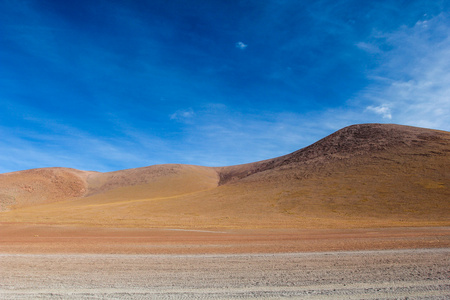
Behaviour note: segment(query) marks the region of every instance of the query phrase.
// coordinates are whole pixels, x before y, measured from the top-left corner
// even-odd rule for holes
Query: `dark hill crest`
[[[397,154],[406,153],[413,151],[415,155],[443,155],[448,154],[448,146],[450,142],[450,134],[447,132],[421,128],[394,124],[359,124],[349,126],[335,132],[311,145],[287,155],[275,158],[253,163],[235,166],[226,167],[221,170],[219,185],[235,181],[260,172],[281,167],[304,165],[322,164],[332,160],[341,160],[359,156],[372,156],[382,152],[388,152]]]

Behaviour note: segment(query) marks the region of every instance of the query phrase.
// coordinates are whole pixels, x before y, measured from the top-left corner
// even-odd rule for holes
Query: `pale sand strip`
[[[49,297],[78,298],[100,297],[113,298],[116,296],[125,298],[133,296],[158,297],[189,297],[197,299],[202,298],[227,299],[232,298],[255,298],[250,295],[274,299],[281,296],[286,297],[298,297],[312,299],[321,299],[324,297],[331,297],[334,299],[368,299],[420,297],[435,297],[439,299],[450,296],[450,280],[438,280],[436,281],[410,281],[398,283],[389,283],[391,282],[371,284],[365,283],[345,284],[311,285],[299,287],[264,287],[232,288],[220,289],[216,288],[202,289],[172,289],[118,288],[95,288],[67,289],[63,291],[57,291],[49,289],[28,289],[16,291],[1,291],[0,296],[5,299],[12,299],[24,297],[30,298]]]
[[[57,254],[0,254],[0,299],[143,299],[149,298],[166,299],[240,299],[261,298],[274,299],[282,297],[304,299],[395,299],[408,297],[415,299],[445,299],[450,297],[450,248],[433,249],[327,252],[272,254],[227,254],[193,255]]]

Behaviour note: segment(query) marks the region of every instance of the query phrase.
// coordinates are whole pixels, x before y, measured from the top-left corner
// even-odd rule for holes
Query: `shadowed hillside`
[[[222,185],[257,173],[275,169],[285,166],[289,168],[296,168],[310,166],[312,172],[318,171],[323,165],[346,159],[350,163],[357,157],[371,157],[376,159],[379,154],[399,156],[403,155],[434,156],[445,158],[449,151],[449,132],[431,130],[414,127],[389,124],[361,124],[347,127],[336,132],[307,147],[290,154],[273,159],[242,165],[221,168],[219,185]]]
[[[235,166],[213,168],[183,165],[163,165],[105,173],[86,172],[63,169],[46,169],[25,171],[0,175],[0,195],[3,209],[21,207],[1,214],[2,219],[12,221],[43,222],[47,220],[57,223],[86,224],[106,226],[201,228],[223,227],[247,228],[324,227],[419,226],[448,226],[450,207],[450,132],[396,125],[362,124],[344,128],[307,147],[285,156],[258,162]],[[35,190],[24,192],[23,188],[32,184]],[[55,170],[65,175],[54,174]]]

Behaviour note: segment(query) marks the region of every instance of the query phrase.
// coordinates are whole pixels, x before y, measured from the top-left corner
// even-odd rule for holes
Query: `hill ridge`
[[[369,124],[358,124],[345,127],[331,134],[308,146],[283,156],[258,162],[247,164],[221,168],[219,185],[241,179],[260,172],[294,163],[313,163],[319,161],[334,159],[342,159],[350,154],[354,156],[389,150],[393,150],[398,146],[405,145],[410,146],[413,144],[418,147],[421,143],[418,139],[427,140],[439,140],[447,136],[446,143],[449,141],[447,132],[410,126],[391,124],[367,123]]]

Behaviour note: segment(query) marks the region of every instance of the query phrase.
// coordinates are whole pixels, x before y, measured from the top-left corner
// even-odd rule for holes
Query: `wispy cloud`
[[[381,51],[377,45],[371,43],[365,42],[358,42],[356,45],[358,48],[372,54],[381,53]]]
[[[382,53],[384,63],[372,72],[370,76],[372,83],[366,87],[358,97],[358,100],[366,103],[365,112],[375,112],[383,118],[391,119],[396,123],[450,130],[450,78],[450,16],[444,13],[429,20],[419,21],[411,28],[405,26],[394,32],[382,34],[378,33],[378,38],[388,45],[391,49]]]
[[[134,167],[140,167],[160,163],[168,163],[172,162],[170,149],[161,139],[148,133],[143,133],[138,129],[129,126],[127,121],[117,118],[108,122],[110,127],[107,133],[100,135],[93,129],[89,131],[68,124],[63,120],[52,119],[47,113],[38,109],[16,104],[14,108],[23,116],[23,123],[11,131],[11,127],[0,124],[0,150],[0,173],[15,171],[23,169],[47,167],[69,167],[84,170],[108,171]],[[0,108],[5,108],[5,105],[0,105]]]
[[[334,130],[317,128],[316,124],[300,114],[294,113],[269,112],[261,113],[245,113],[223,104],[216,104],[207,105],[196,110],[195,122],[183,123],[183,140],[171,144],[173,151],[173,159],[179,162],[191,164],[197,164],[200,160],[204,166],[219,166],[251,162],[270,158],[286,154],[295,151],[316,141],[317,135],[321,138]]]

